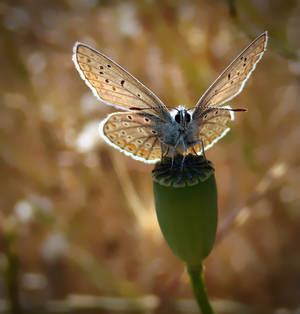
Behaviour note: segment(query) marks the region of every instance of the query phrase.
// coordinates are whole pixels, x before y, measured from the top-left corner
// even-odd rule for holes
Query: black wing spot
[[[205,116],[204,114],[204,119],[208,118],[207,117],[207,113]]]
[[[230,80],[231,74],[230,72],[228,75],[228,80]]]
[[[243,66],[244,68],[246,65],[246,63],[244,63]]]
[[[217,115],[219,111],[217,109],[215,112],[215,115]]]
[[[111,68],[111,65],[107,64],[107,67],[110,68]]]
[[[151,120],[148,118],[144,118],[144,119],[145,122],[149,122]]]
[[[141,97],[141,95],[139,94],[136,95],[139,97]]]
[[[101,71],[99,73],[102,75],[105,73]]]
[[[126,117],[130,120],[132,120],[134,118],[130,115],[129,115]]]
[[[153,130],[151,130],[152,135],[153,134],[157,134],[157,131]]]
[[[124,86],[125,80],[121,80],[121,82],[120,82],[122,86]]]
[[[109,80],[107,79],[104,81],[107,83],[109,83]]]
[[[103,69],[103,66],[98,67],[101,69]]]
[[[245,57],[244,59],[245,63],[247,61],[247,57]]]

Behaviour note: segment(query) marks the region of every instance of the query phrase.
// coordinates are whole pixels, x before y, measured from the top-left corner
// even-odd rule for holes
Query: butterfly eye
[[[185,116],[186,122],[190,122],[191,120],[191,115],[188,113],[187,112]]]
[[[177,113],[174,118],[177,123],[180,123],[180,113]]]

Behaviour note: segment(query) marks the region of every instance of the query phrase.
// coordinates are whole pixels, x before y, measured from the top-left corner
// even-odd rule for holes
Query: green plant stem
[[[204,268],[202,264],[199,267],[195,268],[189,267],[189,265],[187,265],[187,269],[195,298],[196,298],[197,302],[202,314],[213,314],[214,312],[210,303],[207,293],[204,280]]]

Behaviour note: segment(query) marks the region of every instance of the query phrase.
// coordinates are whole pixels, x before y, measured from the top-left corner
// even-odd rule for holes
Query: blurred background
[[[300,313],[300,253],[298,239],[300,235],[300,150],[299,146],[300,130],[299,84],[300,64],[300,1],[293,0],[195,1],[141,1],[75,0],[53,1],[13,0],[0,2],[0,269],[0,312],[7,311],[9,300],[13,313],[74,313],[130,313],[137,311],[148,313],[192,313],[197,311],[183,263],[172,255],[161,235],[156,219],[152,193],[151,166],[131,159],[106,144],[98,134],[98,123],[114,109],[99,102],[81,79],[72,62],[72,47],[76,41],[82,41],[111,57],[144,83],[169,106],[185,105],[191,108],[216,77],[250,41],[267,29],[270,36],[268,49],[240,95],[230,102],[231,106],[248,108],[248,113],[237,113],[230,133],[207,152],[207,156],[215,165],[219,196],[219,234],[214,250],[206,261],[206,277],[208,292],[218,313]]]

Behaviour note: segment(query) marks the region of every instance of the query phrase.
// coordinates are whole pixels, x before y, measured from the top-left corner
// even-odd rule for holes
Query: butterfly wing
[[[203,140],[204,148],[206,150],[213,146],[214,144],[224,136],[225,136],[230,129],[229,124],[230,121],[234,120],[234,112],[230,111],[231,107],[225,106],[221,108],[208,108],[204,110],[199,118],[200,123],[199,124],[197,135],[197,139]],[[192,153],[194,150],[197,154],[201,154],[202,150],[202,145],[199,141],[190,152]]]
[[[160,160],[161,156],[161,145],[156,131],[152,126],[153,122],[152,120],[136,112],[121,112],[119,113],[112,113],[100,123],[100,133],[106,142],[115,148],[137,160],[147,163],[154,163]]]
[[[240,93],[251,74],[254,70],[257,64],[262,57],[266,48],[268,37],[267,32],[264,32],[258,37],[234,59],[232,63],[228,66],[214,82],[197,102],[196,107],[193,113],[193,119],[197,119],[205,107],[215,107],[220,106],[227,101],[228,101]]]
[[[162,118],[169,114],[167,109],[161,100],[157,96],[119,65],[101,53],[82,43],[78,42],[74,45],[73,52],[73,61],[81,77],[91,89],[96,97],[101,101],[124,110],[143,110],[143,112],[147,112],[158,115]]]

